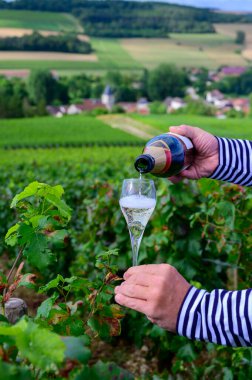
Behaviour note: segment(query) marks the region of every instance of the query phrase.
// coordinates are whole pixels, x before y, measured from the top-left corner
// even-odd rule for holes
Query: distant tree
[[[28,82],[27,86],[29,97],[34,104],[44,104],[42,103],[49,104],[56,100],[65,103],[68,101],[67,88],[60,82],[53,78],[51,72],[48,70],[40,69],[42,70],[35,70],[31,72]]]
[[[201,70],[197,77],[197,79],[194,83],[193,81],[193,87],[198,91],[196,92],[200,95],[204,95],[207,89],[208,76],[209,74],[207,69],[205,68],[201,68]]]
[[[142,98],[143,97],[148,97],[148,84],[149,72],[146,68],[145,70],[144,68],[143,73],[140,79],[141,88],[140,89]]]
[[[104,84],[100,81],[96,81],[98,82],[93,83],[91,89],[91,96],[92,98],[97,99],[101,98],[101,96],[104,90]]]
[[[151,114],[159,114],[157,115],[166,114],[167,112],[167,108],[165,104],[159,101],[155,101],[151,103],[150,104],[150,110]]]
[[[131,102],[136,101],[137,97],[137,93],[136,89],[133,88],[133,83],[134,79],[133,76],[129,77],[130,76],[123,75],[118,71],[111,71],[107,73],[105,80],[106,80],[106,84],[110,85],[114,93],[116,102],[117,101],[122,101]]]
[[[238,45],[239,44],[243,45],[246,41],[246,33],[244,31],[240,31],[240,30],[236,32],[236,37],[235,41]]]
[[[173,65],[163,64],[158,67],[149,73],[148,84],[148,95],[151,100],[164,100],[168,96],[184,96],[185,92],[185,87],[188,80],[186,73],[182,70]]]
[[[244,118],[245,116],[244,112],[243,111],[239,111],[232,108],[232,109],[229,110],[226,114],[228,118]]]
[[[200,100],[194,100],[190,99],[189,101],[188,99],[187,105],[185,108],[181,109],[181,112],[184,113],[193,115],[210,116],[214,116],[216,111],[216,109],[212,106],[207,105],[204,101]]]
[[[252,94],[251,92],[249,96],[250,106],[250,115],[252,118]]]
[[[27,95],[25,89],[24,82],[21,82],[19,79],[9,80],[3,77],[0,77],[0,118],[16,118],[24,116],[23,103],[23,98]]]
[[[68,93],[71,103],[81,101],[85,98],[89,98],[91,95],[91,85],[90,80],[85,74],[81,74],[81,75],[71,77],[68,81],[67,85],[68,87]]]

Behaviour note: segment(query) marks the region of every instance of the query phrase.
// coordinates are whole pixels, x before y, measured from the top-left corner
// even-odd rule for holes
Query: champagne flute
[[[133,266],[136,266],[138,261],[138,254],[140,245],[144,231],[149,219],[152,214],[156,204],[156,192],[154,182],[153,180],[139,179],[125,179],[123,182],[121,195],[119,203],[123,214],[126,220],[128,226],[131,242],[133,257]]]

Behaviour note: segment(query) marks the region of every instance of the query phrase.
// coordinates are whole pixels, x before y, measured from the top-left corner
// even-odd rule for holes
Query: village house
[[[137,101],[136,105],[136,109],[139,114],[145,115],[150,113],[149,104],[148,100],[145,98],[141,98]]]
[[[117,105],[121,107],[124,111],[126,113],[133,113],[137,112],[137,103],[135,102],[118,102]]]
[[[210,91],[209,90],[206,94],[206,99],[207,103],[210,103],[214,105],[218,105],[220,102],[224,100],[224,94],[222,93],[217,89],[214,90]]]
[[[248,98],[238,98],[236,99],[232,99],[230,100],[234,109],[239,112],[243,112],[245,114],[249,114],[250,110],[250,102]]]
[[[246,67],[240,66],[225,66],[224,68],[223,66],[219,72],[219,77],[222,78],[227,76],[231,76],[236,77],[242,75],[247,69]]]
[[[192,99],[194,100],[198,100],[200,98],[196,91],[194,87],[188,87],[186,90],[186,94]]]
[[[177,97],[173,98],[171,97],[167,97],[163,103],[166,105],[167,113],[171,113],[187,106],[186,102],[181,98]]]

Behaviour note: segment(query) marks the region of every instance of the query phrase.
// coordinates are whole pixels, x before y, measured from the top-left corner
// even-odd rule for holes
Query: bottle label
[[[193,145],[190,139],[184,136],[170,132],[168,133],[177,137],[184,142],[185,145],[187,149],[192,149],[193,147]]]
[[[172,160],[172,156],[169,147],[168,147],[164,149],[159,147],[151,146],[147,146],[144,150],[143,154],[149,154],[153,157],[155,157],[155,166],[151,172],[151,173],[155,174],[156,173],[165,173],[170,168]]]

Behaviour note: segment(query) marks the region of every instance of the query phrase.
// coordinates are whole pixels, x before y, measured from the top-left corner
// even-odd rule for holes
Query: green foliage
[[[39,331],[51,333],[65,345],[63,362],[59,362],[56,354],[48,355],[51,365],[42,360],[44,350],[49,349],[49,344],[38,348],[42,358],[33,355],[25,345],[24,354],[17,353],[17,344],[16,336],[9,334],[11,328],[2,315],[0,326],[7,335],[0,335],[0,369],[11,378],[59,379],[108,378],[115,376],[122,378],[133,378],[117,365],[124,365],[128,368],[129,356],[133,357],[135,366],[133,377],[151,379],[183,378],[188,379],[221,378],[248,379],[252,376],[251,349],[235,349],[192,341],[170,334],[153,324],[140,314],[127,309],[125,318],[120,322],[124,313],[113,301],[114,287],[120,280],[123,273],[131,264],[132,256],[127,227],[119,209],[118,202],[122,178],[136,176],[132,163],[141,149],[125,148],[107,149],[98,147],[90,149],[82,155],[81,150],[65,150],[64,155],[56,149],[50,157],[40,156],[41,152],[28,150],[28,159],[23,149],[18,161],[14,158],[15,151],[4,151],[11,154],[12,163],[3,160],[0,175],[0,226],[2,237],[15,222],[9,236],[13,236],[12,245],[17,244],[19,237],[15,236],[24,220],[20,220],[20,216],[29,211],[31,206],[39,210],[40,199],[47,192],[55,191],[59,197],[63,189],[54,185],[61,183],[65,190],[64,199],[72,210],[71,231],[69,239],[70,249],[65,247],[67,254],[63,256],[61,244],[66,227],[62,226],[62,234],[46,242],[53,245],[58,261],[49,271],[39,272],[35,289],[39,288],[36,297],[41,297],[39,307],[34,311],[35,319],[23,319],[40,336]],[[154,213],[146,229],[140,251],[140,264],[167,262],[175,266],[192,284],[210,291],[215,288],[242,289],[250,287],[251,277],[251,193],[249,189],[205,179],[197,182],[188,181],[173,185],[164,180],[156,180],[158,202]],[[225,121],[190,116],[191,124],[207,126],[218,135],[227,131],[241,137],[241,126],[231,120]],[[150,116],[141,119],[166,132],[167,125],[183,123],[185,116]],[[29,283],[29,272],[33,271],[32,264],[25,263],[23,276],[8,282],[8,288],[20,280],[19,284]],[[137,360],[137,354],[144,346],[146,350],[147,373],[141,374],[142,362]],[[11,258],[16,258],[16,246],[8,246],[0,251]],[[55,186],[42,188],[37,184],[23,187],[37,178]],[[29,224],[33,229],[42,228],[43,220],[39,222],[31,216]],[[1,292],[5,291],[7,280],[5,274],[0,274]],[[96,363],[105,351],[105,361],[115,361],[116,365]],[[248,119],[242,122],[244,133],[250,133]],[[57,203],[46,202],[58,213]],[[12,198],[18,210],[8,208]],[[28,327],[23,334],[28,334],[28,343],[32,340]],[[30,231],[24,230],[26,238],[30,238]],[[29,208],[23,210],[21,205],[27,203]],[[65,209],[60,207],[66,221]],[[106,341],[100,346],[100,337]],[[44,367],[39,372],[37,365]],[[121,332],[120,338],[115,337]]]
[[[178,113],[182,113],[190,115],[209,116],[214,116],[216,112],[216,108],[207,104],[202,100],[196,100],[188,99],[187,102],[187,106],[179,110]]]
[[[162,114],[166,114],[167,112],[166,105],[160,102],[156,101],[155,101],[150,104],[150,110],[151,114],[155,114],[159,115]]]
[[[41,70],[32,71],[29,79],[27,87],[29,96],[32,101],[36,104],[39,104],[42,100],[44,103],[44,108],[48,104],[54,100],[58,93],[58,87],[59,87],[58,83],[52,76],[49,70],[45,70],[41,69]]]
[[[14,10],[2,9],[0,13],[0,26],[8,28],[27,28],[33,30],[41,30],[63,32],[70,32],[74,33],[79,32],[84,32],[78,21],[75,17],[70,14],[50,12],[51,11],[46,12],[46,11],[41,12],[29,10],[22,10],[19,8],[18,10]],[[1,9],[3,4],[4,8],[8,8],[8,4],[4,1],[0,1],[0,5]]]
[[[106,363],[98,362],[91,368],[85,367],[77,376],[74,380],[90,380],[88,379],[97,380],[101,380],[99,379],[108,380],[132,380],[135,378],[128,371],[124,370],[113,363]]]
[[[43,51],[62,52],[75,53],[88,54],[92,51],[90,43],[85,41],[80,41],[76,36],[72,34],[44,36],[35,31],[31,34],[27,34],[21,37],[6,37],[0,39],[0,50],[5,51]]]
[[[246,40],[246,35],[244,31],[240,31],[240,30],[236,32],[236,37],[235,41],[237,44],[241,44],[241,45],[245,44]]]
[[[66,278],[59,274],[46,284],[40,286],[38,294],[51,293],[37,309],[37,313],[34,319],[23,318],[13,326],[8,325],[7,320],[1,315],[0,330],[0,358],[4,361],[14,364],[18,356],[20,370],[14,366],[3,364],[0,360],[0,367],[6,368],[6,372],[10,379],[16,374],[30,378],[31,373],[28,369],[30,364],[36,379],[43,379],[46,373],[53,377],[60,372],[62,378],[68,377],[71,371],[77,369],[83,373],[97,373],[101,370],[106,372],[108,368],[100,363],[97,367],[89,369],[88,362],[91,355],[89,347],[90,341],[86,334],[96,337],[106,338],[120,334],[120,320],[124,315],[119,305],[113,304],[114,282],[122,279],[116,275],[117,267],[111,263],[111,258],[118,255],[117,249],[98,254],[96,268],[99,268],[101,275],[90,281],[82,277],[73,276]],[[19,248],[19,254],[13,265],[7,279],[4,274],[0,274],[0,291],[4,291],[1,297],[3,313],[6,303],[18,286],[24,286],[35,289],[34,281],[35,276],[31,274],[21,275],[24,261],[20,265],[10,286],[11,275],[18,260],[23,256],[31,267],[39,269],[41,279],[44,274],[52,253],[50,249],[52,242],[59,248],[65,241],[68,231],[64,229],[71,218],[71,209],[62,199],[64,191],[60,185],[52,186],[35,181],[31,183],[21,192],[14,197],[11,203],[11,208],[16,208],[18,215],[18,222],[10,228],[6,235],[6,243]],[[120,367],[115,367],[112,372],[119,376],[121,372]]]
[[[244,73],[237,77],[227,77],[222,80],[214,85],[215,88],[217,88],[224,93],[228,94],[245,95],[249,95],[252,91],[252,70],[248,68]]]
[[[185,86],[187,82],[187,78],[186,74],[183,70],[179,69],[172,65],[166,64],[162,64],[157,68],[150,72],[148,80],[148,94],[151,100],[163,100],[169,96],[183,96],[184,94]]]
[[[0,325],[0,336],[4,336],[11,337],[20,353],[20,356],[24,359],[28,359],[33,365],[42,370],[49,370],[54,365],[60,365],[64,359],[65,346],[58,335],[40,327],[29,320],[23,319],[14,326]]]
[[[63,189],[61,186],[55,186],[53,187],[43,183],[33,182],[25,188],[22,192],[15,196],[11,204],[11,208],[16,208],[20,216],[19,222],[10,228],[5,237],[6,244],[11,246],[18,245],[27,261],[34,267],[38,268],[41,271],[45,270],[48,266],[54,263],[56,258],[49,246],[53,246],[55,242],[60,243],[64,246],[68,233],[65,228],[71,216],[71,210],[62,199]]]

